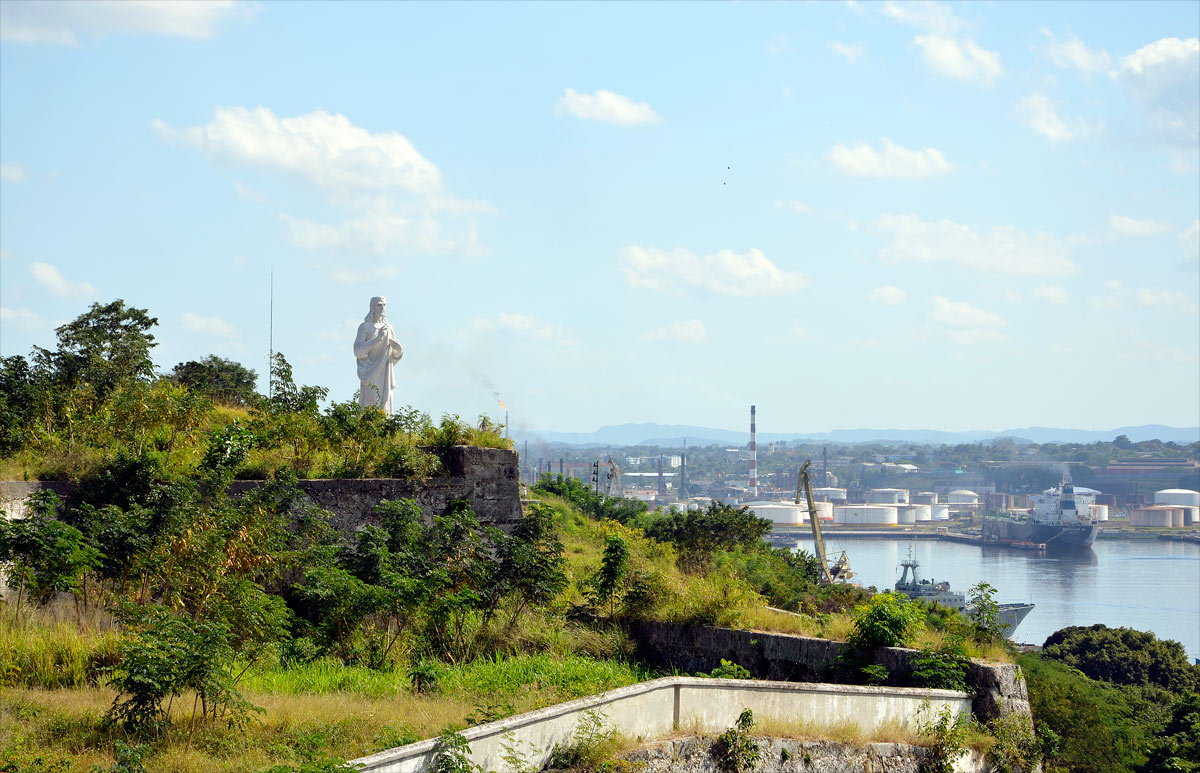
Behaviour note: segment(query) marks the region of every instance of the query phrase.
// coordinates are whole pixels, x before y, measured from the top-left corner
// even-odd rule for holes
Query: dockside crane
[[[814,549],[820,565],[820,582],[827,584],[838,582],[847,582],[856,575],[850,568],[846,554],[844,550],[831,567],[828,560],[813,496],[809,472],[812,460],[806,460],[799,470],[795,501],[796,505],[807,504],[808,511],[814,542]],[[801,497],[802,490],[806,498],[806,502],[802,504]]]

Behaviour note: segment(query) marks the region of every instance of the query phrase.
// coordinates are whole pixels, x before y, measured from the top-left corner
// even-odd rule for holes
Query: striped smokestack
[[[751,404],[750,411],[750,440],[749,485],[750,495],[753,497],[758,497],[757,455],[756,440],[756,407]]]

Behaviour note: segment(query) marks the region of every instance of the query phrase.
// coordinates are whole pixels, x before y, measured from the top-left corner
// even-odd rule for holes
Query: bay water
[[[1000,546],[980,546],[931,540],[837,538],[836,534],[826,536],[826,547],[831,555],[845,550],[858,583],[889,591],[900,577],[902,566],[911,546],[921,579],[949,580],[952,590],[967,595],[971,586],[983,580],[996,588],[996,602],[1031,602],[1036,605],[1013,634],[1014,641],[1040,645],[1052,633],[1066,626],[1085,626],[1097,623],[1146,631],[1182,643],[1191,662],[1200,657],[1200,544],[1159,540],[1097,540],[1092,548],[1063,553],[1026,551]],[[775,542],[814,552],[811,537]]]

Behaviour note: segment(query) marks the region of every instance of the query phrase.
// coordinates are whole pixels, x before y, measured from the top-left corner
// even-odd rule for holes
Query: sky
[[[328,386],[332,400],[351,400],[358,388],[351,345],[372,296],[383,295],[404,352],[393,402],[430,412],[501,418],[505,401],[514,429],[578,431],[634,421],[740,428],[756,403],[760,432],[816,432],[859,427],[958,430],[1046,426],[1098,429],[1149,423],[1200,425],[1200,2],[872,3],[606,3],[32,2],[0,2],[0,355],[55,345],[54,328],[115,297],[157,316],[155,363],[162,370],[215,353],[267,373],[273,273],[273,346],[291,361],[298,383]]]

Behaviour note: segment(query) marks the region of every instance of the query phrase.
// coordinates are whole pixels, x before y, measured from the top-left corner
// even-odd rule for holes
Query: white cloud
[[[557,115],[569,114],[581,119],[625,125],[650,124],[661,122],[661,117],[645,102],[636,103],[629,98],[606,90],[598,90],[590,94],[577,92],[568,87],[554,108]]]
[[[1152,133],[1167,142],[1192,147],[1200,137],[1200,101],[1196,98],[1200,89],[1200,38],[1181,39],[1173,37],[1158,40],[1121,59],[1109,73],[1113,81],[1130,91],[1145,106]]]
[[[963,345],[967,345],[980,342],[991,342],[1004,340],[1005,336],[999,329],[1006,326],[1007,322],[997,314],[976,307],[966,302],[951,301],[940,296],[935,296],[931,299],[930,318],[954,342]]]
[[[0,164],[0,181],[17,183],[26,181],[27,177],[26,170],[22,164],[14,162]]]
[[[238,180],[234,180],[233,183],[235,190],[241,198],[251,201],[260,202],[265,202],[267,199],[266,195],[248,188]]]
[[[1148,288],[1139,288],[1135,296],[1138,303],[1142,305],[1164,311],[1175,312],[1195,312],[1197,308],[1188,295],[1180,291],[1166,290],[1156,290]]]
[[[299,178],[329,193],[374,192],[396,189],[416,193],[430,193],[442,190],[441,170],[417,151],[409,140],[397,132],[374,133],[355,125],[344,115],[332,114],[320,109],[304,115],[280,118],[269,109],[261,106],[252,110],[242,107],[217,107],[209,124],[177,131],[160,120],[152,121],[152,128],[161,136],[200,149],[213,161],[222,164],[250,166]]]
[[[880,178],[900,178],[917,179],[951,172],[954,168],[937,149],[927,148],[916,150],[905,148],[884,137],[881,141],[881,150],[877,151],[865,143],[856,143],[851,146],[844,144],[836,145],[826,154],[826,158],[842,171],[853,175]]]
[[[1099,49],[1092,49],[1087,46],[1075,35],[1071,34],[1061,42],[1049,29],[1043,29],[1042,34],[1047,39],[1043,50],[1054,64],[1061,68],[1077,70],[1087,77],[1107,71],[1111,66],[1112,58],[1106,51]]]
[[[1079,119],[1064,119],[1058,115],[1056,103],[1043,94],[1036,92],[1020,100],[1015,107],[1019,120],[1024,124],[1043,136],[1054,142],[1083,137],[1093,133],[1099,128],[1091,126]]]
[[[943,34],[955,34],[966,29],[968,23],[954,14],[950,7],[945,4],[923,0],[908,2],[898,2],[894,0],[889,0],[883,4],[882,14],[896,21],[927,31]]]
[[[4,0],[0,14],[0,39],[11,43],[77,45],[81,36],[99,38],[109,35],[142,35],[199,38],[212,38],[218,26],[227,20],[248,20],[260,9],[256,4],[229,0],[56,0],[50,3],[39,0]]]
[[[872,302],[880,303],[891,306],[903,304],[907,298],[907,294],[899,288],[889,285],[885,285],[876,288],[868,294],[867,299]]]
[[[1005,73],[998,53],[983,48],[970,39],[960,41],[954,38],[935,35],[919,35],[913,38],[913,44],[919,47],[927,64],[937,73],[960,81],[975,81],[988,84]]]
[[[1053,305],[1065,305],[1069,303],[1069,296],[1066,290],[1060,286],[1052,285],[1041,285],[1034,288],[1031,294],[1036,299],[1044,301]]]
[[[879,258],[886,263],[950,263],[986,273],[1021,275],[1069,275],[1078,269],[1069,255],[1069,247],[1062,241],[1042,231],[1030,234],[1011,226],[995,227],[987,231],[948,220],[923,221],[914,214],[883,214],[877,220],[875,225],[893,238],[891,244],[879,251]]]
[[[94,286],[87,282],[74,282],[66,279],[55,265],[35,261],[30,264],[30,271],[34,279],[56,297],[95,296],[97,292]]]
[[[706,341],[708,336],[706,328],[701,321],[694,319],[674,322],[662,327],[647,331],[641,334],[640,339],[648,341],[666,341],[680,343],[700,343]]]
[[[813,209],[807,205],[798,201],[790,200],[788,201],[777,201],[775,205],[778,208],[791,210],[799,214],[810,215],[814,213]]]
[[[1200,256],[1200,219],[1194,220],[1191,226],[1179,234],[1178,239],[1181,246],[1185,254],[1189,257],[1194,258]]]
[[[718,294],[744,297],[782,295],[798,292],[808,284],[805,274],[782,270],[758,249],[751,249],[744,253],[722,250],[714,254],[701,257],[683,248],[668,250],[631,245],[620,250],[619,264],[630,286],[662,291],[702,290]]]
[[[1144,236],[1153,236],[1171,230],[1171,226],[1149,219],[1140,220],[1125,216],[1113,214],[1109,216],[1109,223],[1112,230],[1121,236],[1139,237]]]
[[[502,312],[494,319],[474,318],[471,325],[472,330],[482,333],[511,333],[518,336],[552,344],[573,346],[579,344],[574,335],[564,328],[531,315]]]
[[[442,173],[434,163],[422,155],[404,135],[394,131],[373,132],[352,123],[348,117],[319,110],[293,117],[280,117],[261,105],[253,110],[242,107],[217,108],[208,124],[177,130],[156,119],[151,126],[162,137],[200,150],[215,163],[260,170],[303,182],[323,193],[329,202],[347,213],[339,224],[322,223],[283,214],[289,242],[305,249],[334,252],[341,256],[479,253],[474,214],[495,212],[487,203],[459,199],[445,190]],[[361,273],[360,269],[347,270],[344,263],[334,269],[339,281],[352,281],[347,273]],[[234,183],[239,195],[254,198],[258,196],[238,181]]]
[[[218,316],[203,316],[190,312],[184,312],[179,316],[184,328],[188,332],[221,338],[232,339],[239,338],[240,334],[234,326]]]
[[[24,308],[10,308],[0,306],[0,321],[8,325],[24,330],[32,330],[39,326],[41,321],[38,315]]]
[[[790,334],[794,337],[800,338],[806,336],[806,330],[798,323],[794,323],[790,329]]]
[[[843,57],[852,64],[865,53],[865,49],[864,45],[860,43],[852,44],[844,44],[838,41],[832,41],[827,45],[834,51]]]
[[[765,45],[765,49],[772,55],[777,56],[789,53],[793,50],[790,38],[786,35],[782,34],[777,34],[769,38]]]

